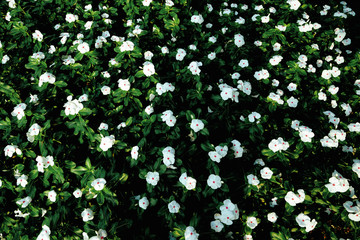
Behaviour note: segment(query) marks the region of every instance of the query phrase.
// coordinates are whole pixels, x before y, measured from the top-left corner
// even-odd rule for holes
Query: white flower
[[[288,204],[292,206],[296,206],[296,204],[300,203],[300,199],[294,192],[290,191],[288,192],[287,193],[285,197],[285,200]]]
[[[273,172],[269,169],[271,168],[265,167],[264,168],[260,170],[261,177],[264,179],[271,179],[271,178],[273,174]]]
[[[140,199],[139,202],[139,207],[145,210],[146,210],[149,205],[149,201],[148,201],[147,197],[144,197]]]
[[[1,64],[6,64],[10,59],[8,55],[4,55],[1,62],[3,63]]]
[[[190,125],[191,129],[195,132],[198,132],[204,128],[204,123],[199,119],[192,119],[192,121]]]
[[[180,208],[180,205],[174,200],[168,204],[168,208],[170,213],[178,213]]]
[[[210,224],[211,229],[212,229],[216,232],[221,232],[224,226],[219,220],[214,220],[216,221],[212,221]]]
[[[73,100],[72,101],[72,96],[68,96],[67,98],[68,102],[64,104],[65,110],[65,115],[75,115],[79,113],[79,111],[83,109],[83,104],[78,101],[77,99]]]
[[[292,96],[293,97],[290,97],[287,101],[289,107],[296,108],[298,104],[298,100]]]
[[[256,112],[252,112],[252,113],[248,115],[248,118],[250,122],[254,122],[256,119],[260,119],[261,117],[261,115],[260,114]]]
[[[247,217],[247,221],[246,222],[247,226],[251,228],[252,229],[254,229],[258,224],[257,219],[254,217]]]
[[[212,174],[208,176],[207,182],[208,186],[215,190],[216,189],[220,188],[222,184],[221,179],[219,176]]]
[[[262,42],[258,40],[257,39],[254,43],[255,46],[261,46],[262,44]]]
[[[163,162],[168,168],[171,165],[175,163],[175,157],[174,153],[170,152],[164,152],[163,150]],[[164,151],[166,149],[165,147]]]
[[[92,220],[94,218],[94,214],[92,210],[88,208],[86,208],[86,210],[85,208],[81,214],[82,217],[84,222],[86,222]]]
[[[197,240],[199,235],[194,228],[195,227],[189,226],[187,227],[186,227],[184,235],[185,239],[186,240]]]
[[[208,54],[208,58],[211,60],[214,60],[216,57],[216,53],[214,52],[212,52]]]
[[[144,54],[144,59],[147,60],[151,60],[154,55],[151,51],[146,51]]]
[[[93,23],[93,21],[87,21],[84,26],[85,28],[85,30],[87,30],[91,29],[91,27]]]
[[[165,54],[169,53],[169,49],[165,46],[166,47],[162,47],[161,50],[163,54]]]
[[[287,2],[290,6],[290,9],[295,10],[297,10],[301,5],[301,3],[297,0],[287,0]]]
[[[111,136],[102,137],[101,142],[99,147],[104,151],[106,151],[112,147],[115,142],[115,138],[112,134]]]
[[[43,35],[39,30],[35,30],[35,31],[32,35],[32,36],[34,39],[39,41],[40,42],[44,41],[43,40]]]
[[[310,223],[310,217],[309,217],[306,215],[302,213],[301,213],[296,217],[296,221],[300,227],[306,227],[306,225]]]
[[[28,196],[25,198],[21,199],[16,202],[19,206],[20,204],[22,208],[24,208],[28,206],[32,200],[32,198]]]
[[[90,51],[89,44],[85,42],[84,42],[80,44],[79,44],[77,48],[79,52],[83,54]]]
[[[253,185],[255,186],[259,184],[260,182],[257,177],[258,176],[252,175],[254,174],[250,174],[247,176],[248,182],[248,184]]]
[[[107,86],[103,86],[101,89],[101,91],[103,94],[104,95],[109,95],[111,91],[111,88]]]
[[[134,146],[131,150],[131,158],[137,160],[138,159],[139,151],[138,153],[139,147],[138,146]]]
[[[236,34],[234,37],[234,42],[237,47],[240,47],[244,45],[245,43],[243,35],[239,34]]]
[[[211,36],[211,38],[210,36],[208,40],[213,43],[215,43],[217,40],[215,36]]]
[[[191,177],[187,177],[186,183],[185,185],[186,189],[191,190],[196,188],[196,181],[197,183],[196,179],[195,179]]]
[[[80,198],[82,196],[82,192],[78,187],[73,193],[73,194],[75,198]]]
[[[201,69],[200,71],[199,66],[202,66],[202,64],[203,63],[194,61],[190,63],[188,67],[188,68],[192,73],[194,75],[200,75]]]
[[[67,13],[69,14],[66,14],[65,20],[69,23],[76,22],[74,21],[78,20],[78,16],[73,14]]]
[[[193,15],[191,18],[191,22],[194,23],[202,24],[204,21],[204,20],[201,14],[199,15]]]
[[[267,215],[268,221],[275,223],[278,217],[276,213],[274,212],[272,212]]]
[[[108,130],[108,124],[104,123],[100,123],[100,125],[98,129],[99,130]]]
[[[249,65],[248,60],[244,59],[240,60],[240,61],[238,65],[243,68],[250,66]]]
[[[154,107],[153,109],[152,105],[148,105],[145,109],[144,111],[149,115],[151,115],[154,111]]]
[[[118,82],[118,86],[121,90],[125,91],[129,91],[129,90],[131,86],[131,85],[128,79],[119,79]]]
[[[22,187],[26,187],[27,183],[28,183],[27,178],[28,180],[28,176],[23,174],[19,177],[17,177],[17,186],[21,185]]]
[[[287,88],[288,88],[289,91],[295,91],[297,89],[297,85],[294,83],[290,83]]]
[[[93,180],[91,184],[92,188],[93,186],[95,190],[100,191],[105,187],[106,181],[104,178],[98,178],[94,180]]]
[[[152,185],[155,186],[156,186],[159,180],[159,173],[157,172],[148,172],[146,175],[146,179],[147,183]]]
[[[243,239],[246,240],[253,240],[253,239],[252,235],[245,235]]]
[[[21,103],[17,105],[16,104],[16,108],[15,106],[14,109],[11,113],[12,116],[16,116],[18,120],[22,119],[25,115],[25,114],[24,110],[26,109],[26,105],[25,103]]]
[[[285,142],[280,136],[278,139],[274,139],[269,143],[268,147],[274,152],[280,151],[284,150],[285,151],[287,150],[289,146],[288,142]]]
[[[314,137],[314,133],[310,130],[302,130],[304,131],[300,131],[299,135],[302,141],[305,142],[311,142],[312,138]]]
[[[153,0],[143,0],[142,3],[144,6],[149,6],[152,1]]]
[[[49,82],[47,83],[54,84],[56,79],[56,78],[53,74],[46,72],[40,76],[39,81],[39,86],[40,88],[43,84],[44,83]]]
[[[57,193],[53,190],[52,190],[48,192],[48,198],[51,202],[55,202],[56,200]]]
[[[176,58],[177,59],[175,60],[182,61],[186,55],[186,51],[184,49],[180,48],[177,50]]]
[[[22,154],[22,152],[18,147],[17,145],[8,145],[4,148],[5,156],[12,157],[15,152],[16,152],[16,153],[18,156]]]
[[[143,73],[146,74],[144,75],[148,77],[156,73],[155,72],[154,64],[150,62],[144,62],[143,67]]]
[[[220,161],[222,157],[218,152],[214,151],[210,151],[208,154],[210,158],[212,161],[220,163]]]
[[[134,43],[130,41],[124,41],[120,47],[120,51],[122,52],[127,51],[133,51],[134,49]]]

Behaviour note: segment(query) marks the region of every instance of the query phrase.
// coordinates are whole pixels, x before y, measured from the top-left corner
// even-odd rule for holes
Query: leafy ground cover
[[[0,145],[4,152],[0,160],[0,236],[5,239],[242,239],[359,239],[360,204],[358,198],[360,163],[358,158],[359,132],[360,59],[356,12],[351,3],[335,1],[276,0],[256,1],[185,1],[121,0],[117,1],[55,0],[21,1],[8,0],[0,2],[0,53],[1,65],[0,84]]]

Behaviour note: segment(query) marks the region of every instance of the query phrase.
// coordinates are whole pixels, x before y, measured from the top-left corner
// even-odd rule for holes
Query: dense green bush
[[[0,233],[4,239],[183,239],[359,239],[360,204],[357,196],[360,185],[360,162],[357,158],[359,135],[360,55],[351,38],[359,39],[353,24],[355,13],[346,2],[298,0],[229,1],[145,0],[104,0],[96,3],[86,0],[9,0],[0,2],[0,68],[0,145],[4,152],[0,160]]]

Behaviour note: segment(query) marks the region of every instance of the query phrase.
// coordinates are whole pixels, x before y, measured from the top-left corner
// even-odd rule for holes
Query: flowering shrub
[[[1,2],[0,47],[1,70],[0,77],[0,145],[5,154],[0,158],[0,239],[171,239],[359,239],[360,204],[357,196],[360,185],[359,135],[360,55],[353,43],[350,21],[355,21],[355,13],[346,2],[327,1],[313,5],[310,0],[266,1],[233,1],[139,0],[99,1],[95,4],[87,0],[57,0],[23,1],[8,0]]]

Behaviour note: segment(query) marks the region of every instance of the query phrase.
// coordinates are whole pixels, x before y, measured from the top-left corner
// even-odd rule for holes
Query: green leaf
[[[130,126],[133,120],[133,117],[129,117],[126,121],[126,123],[125,121],[126,126]]]
[[[286,240],[285,236],[280,232],[280,233],[271,232],[270,235],[271,239],[274,240]]]
[[[89,170],[91,170],[92,166],[91,163],[90,158],[87,158],[85,164],[86,168]]]
[[[135,75],[136,78],[139,78],[145,76],[144,72],[142,71],[144,70],[139,70]]]
[[[86,116],[91,115],[92,111],[92,110],[88,108],[84,108],[79,111],[79,112],[81,116]]]
[[[81,175],[85,173],[87,170],[86,168],[82,166],[79,166],[70,170],[71,172],[77,175]]]
[[[68,84],[66,82],[62,81],[55,81],[54,85],[61,88],[68,86]]]

